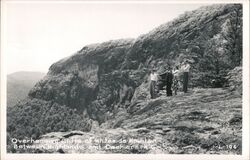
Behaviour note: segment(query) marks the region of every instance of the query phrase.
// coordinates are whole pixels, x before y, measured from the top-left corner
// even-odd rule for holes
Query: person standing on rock
[[[172,88],[175,95],[177,95],[177,93],[179,86],[179,67],[177,66],[173,69],[172,74],[173,72],[173,87]]]
[[[151,99],[157,98],[156,97],[157,89],[156,86],[157,88],[158,75],[159,74],[157,74],[155,69],[154,68],[151,72],[150,77],[150,91]]]
[[[172,67],[168,67],[166,74],[166,92],[167,96],[172,96],[172,88],[173,78],[173,74],[171,68]]]
[[[183,89],[184,93],[187,93],[188,89],[188,84],[189,74],[190,66],[187,60],[185,60],[182,64],[181,71],[182,69],[183,75]]]

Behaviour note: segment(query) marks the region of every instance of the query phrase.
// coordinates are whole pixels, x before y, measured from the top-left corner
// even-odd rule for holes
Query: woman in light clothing
[[[173,69],[172,74],[173,72],[173,89],[171,90],[173,90],[175,95],[177,95],[177,93],[179,86],[179,67],[177,66]]]
[[[156,86],[157,88],[158,75],[159,74],[157,74],[155,69],[154,68],[151,72],[150,77],[150,91],[151,99],[157,98],[156,97],[156,92],[157,94],[156,88],[157,90]]]

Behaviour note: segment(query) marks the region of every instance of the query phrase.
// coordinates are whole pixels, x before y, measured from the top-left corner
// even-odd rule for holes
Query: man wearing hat
[[[188,87],[188,82],[189,74],[190,66],[188,62],[188,60],[185,60],[182,64],[181,70],[183,73],[183,89],[184,93],[187,93]]]

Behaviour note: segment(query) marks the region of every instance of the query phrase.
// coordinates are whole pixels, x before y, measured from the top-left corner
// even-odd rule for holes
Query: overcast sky
[[[63,58],[71,55],[83,47],[88,44],[102,42],[113,39],[128,38],[135,38],[142,34],[146,33],[158,26],[171,20],[186,11],[197,9],[205,4],[190,4],[142,3],[27,3],[5,3],[5,9],[4,13],[5,19],[4,25],[5,29],[4,46],[7,59],[7,74],[19,71],[36,71],[47,72],[51,64]]]

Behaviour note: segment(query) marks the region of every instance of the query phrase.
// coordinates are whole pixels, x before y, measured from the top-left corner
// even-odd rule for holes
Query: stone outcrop
[[[41,99],[48,101],[53,101],[61,105],[65,105],[71,108],[75,108],[81,111],[86,110],[90,117],[102,123],[108,118],[115,112],[115,108],[123,107],[132,102],[140,99],[144,100],[148,98],[148,78],[149,70],[154,67],[159,69],[171,65],[178,64],[184,56],[185,57],[193,60],[192,68],[193,68],[192,76],[195,76],[197,67],[199,66],[199,59],[202,58],[202,52],[204,52],[202,45],[207,42],[202,39],[211,37],[221,31],[221,29],[217,29],[212,32],[213,27],[221,26],[230,14],[231,8],[239,6],[227,5],[214,5],[209,9],[205,7],[181,16],[175,20],[162,25],[147,34],[141,36],[136,39],[125,39],[115,40],[98,44],[94,44],[86,46],[72,56],[65,58],[53,64],[50,68],[49,72],[46,77],[35,86],[29,93],[29,97]],[[190,84],[195,88],[196,84]],[[209,16],[204,16],[209,12]]]

